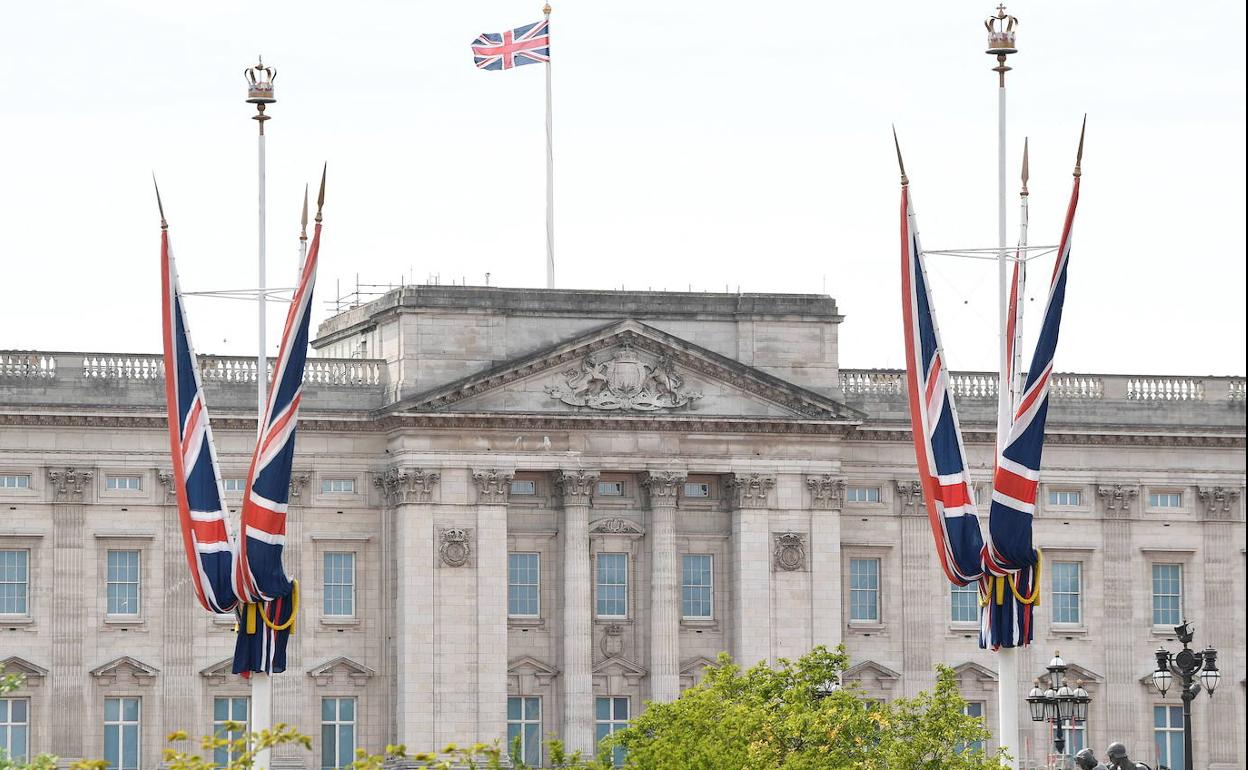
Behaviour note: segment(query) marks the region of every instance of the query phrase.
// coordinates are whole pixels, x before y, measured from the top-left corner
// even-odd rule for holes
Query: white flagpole
[[[555,288],[554,235],[554,188],[552,94],[551,63],[549,56],[545,66],[545,115],[546,137],[546,236],[547,256],[546,269],[548,290]],[[548,24],[552,8],[547,3],[542,10]],[[548,25],[547,30],[548,36],[550,31]]]
[[[1029,151],[1028,142],[1025,138],[1022,172],[1022,183],[1020,195],[1019,247],[1016,253],[1017,280],[1013,287],[1017,303],[1014,315],[1014,330],[1012,344],[1013,353],[1011,364],[1011,410],[1016,409],[1021,397],[1026,374],[1022,369],[1022,351],[1023,321],[1025,313],[1025,295],[1027,262],[1023,259],[1028,243],[1029,205],[1028,179],[1029,175]]]
[[[257,427],[259,436],[263,431],[263,422],[267,401],[266,308],[266,190],[265,167],[265,123],[270,117],[264,113],[265,105],[274,102],[272,82],[276,73],[273,69],[264,67],[262,62],[245,71],[250,85],[248,102],[256,104],[258,113],[252,118],[258,121],[258,274],[259,278],[258,311],[257,397],[258,409]],[[252,731],[257,732],[272,729],[272,680],[265,672],[252,672],[250,677],[251,689],[250,718]],[[267,770],[270,766],[270,750],[266,748],[256,751],[255,764],[256,770]],[[240,526],[239,537],[246,537]]]

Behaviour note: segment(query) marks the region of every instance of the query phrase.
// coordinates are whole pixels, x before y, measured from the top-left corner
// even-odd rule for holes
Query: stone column
[[[203,714],[203,708],[194,696],[199,686],[193,664],[192,646],[186,641],[195,637],[194,625],[197,614],[204,612],[194,593],[185,553],[171,472],[157,471],[157,477],[165,490],[160,551],[165,584],[160,595],[161,606],[157,611],[162,621],[160,690],[161,696],[161,735],[186,728],[191,717]]]
[[[649,668],[651,699],[660,702],[673,701],[680,695],[679,631],[680,590],[675,537],[675,512],[678,494],[686,478],[685,472],[658,471],[646,473],[641,481],[648,493],[651,517],[649,532],[651,549],[650,663]]]
[[[95,585],[94,576],[89,584],[84,577],[84,506],[94,477],[93,471],[69,467],[48,470],[49,486],[53,492],[52,539],[53,548],[51,634],[52,643],[50,735],[54,736],[52,744],[56,752],[67,764],[84,756],[84,723],[82,717],[85,687],[89,686],[85,672],[83,632],[88,620],[84,597],[92,594],[84,590],[84,586]]]
[[[934,575],[932,569],[932,538],[920,482],[916,480],[896,481],[896,488],[900,501],[901,527],[900,580],[894,580],[882,571],[880,578],[884,602],[900,599],[901,614],[903,677],[903,693],[910,697],[934,685],[931,636],[933,629],[940,628],[939,618],[933,624],[933,608],[943,606],[935,590],[943,576]],[[894,586],[900,588],[891,598],[887,589]],[[882,620],[886,607],[881,607]]]
[[[842,640],[843,615],[841,583],[840,532],[845,495],[846,479],[829,474],[807,476],[806,484],[811,493],[810,569],[811,573],[812,621],[812,646],[823,645],[833,650]]]
[[[1096,494],[1102,500],[1104,558],[1102,564],[1103,569],[1104,621],[1102,627],[1106,629],[1135,629],[1132,607],[1133,598],[1137,595],[1133,581],[1134,571],[1130,565],[1138,564],[1138,557],[1133,548],[1131,520],[1134,501],[1138,494],[1138,487],[1114,484],[1099,486]],[[1104,736],[1121,736],[1138,734],[1136,708],[1140,698],[1139,670],[1143,662],[1135,658],[1133,644],[1105,644],[1105,693],[1106,723],[1100,734]]]
[[[493,469],[472,472],[472,477],[477,493],[477,598],[477,652],[478,656],[477,687],[477,741],[506,743],[507,665],[508,636],[507,617],[507,507],[512,474]]]
[[[429,504],[433,498],[441,474],[411,467],[391,467],[376,476],[373,483],[380,490],[384,508],[383,518],[391,522],[391,547],[387,549],[392,555],[394,570],[384,578],[393,581],[393,616],[387,623],[392,641],[393,656],[391,660],[395,690],[393,700],[395,743],[406,744],[412,751],[427,751],[434,747],[435,594],[433,576],[435,553],[432,516]]]
[[[564,513],[560,536],[563,557],[562,604],[562,622],[561,691],[563,712],[561,737],[569,751],[580,751],[587,756],[592,755],[594,748],[591,632],[592,628],[590,551],[588,529],[589,508],[599,475],[596,471],[578,470],[559,471],[554,478],[555,489],[561,499]]]
[[[775,486],[775,477],[758,473],[736,473],[728,475],[726,482],[733,510],[731,538],[732,542],[733,576],[731,653],[736,661],[745,668],[771,658],[772,645],[771,578],[771,545],[769,539],[769,513],[771,492]]]
[[[1219,487],[1199,487],[1198,496],[1203,511],[1204,615],[1210,620],[1200,628],[1201,646],[1213,646],[1219,653],[1219,668],[1223,671],[1235,671],[1237,657],[1241,648],[1235,637],[1243,625],[1235,622],[1237,604],[1242,604],[1242,595],[1237,595],[1233,585],[1236,524],[1240,518],[1237,503],[1239,496],[1238,489]],[[1237,696],[1241,686],[1234,676],[1228,677],[1224,675],[1220,688],[1209,703],[1203,719],[1205,739],[1196,741],[1206,747],[1209,770],[1230,770],[1241,766],[1236,760],[1239,741],[1231,736],[1241,735],[1242,724],[1236,725]]]
[[[309,620],[316,610],[303,604],[296,622],[297,632],[289,636],[287,646],[287,670],[285,674],[273,677],[273,722],[294,725],[306,733],[312,730],[313,720],[309,719],[303,699],[308,654],[312,636]],[[306,517],[303,508],[304,502],[303,491],[310,479],[308,472],[294,471],[290,477],[283,562],[287,575],[299,581],[302,596],[307,596],[303,589],[311,586],[315,579],[315,573],[304,574],[305,529]],[[303,767],[308,752],[299,745],[278,746],[273,750],[271,762],[273,770]],[[166,714],[171,709],[166,705]]]

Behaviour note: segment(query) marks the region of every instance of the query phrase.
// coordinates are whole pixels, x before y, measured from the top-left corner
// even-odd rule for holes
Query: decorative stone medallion
[[[458,568],[467,564],[471,555],[470,531],[465,529],[453,528],[440,530],[440,540],[439,553],[442,561],[447,567]]]
[[[624,646],[623,633],[623,627],[618,624],[614,624],[607,626],[604,630],[604,634],[600,642],[600,648],[606,657],[613,657],[621,654]]]
[[[653,411],[679,408],[701,398],[701,393],[684,390],[684,379],[676,371],[674,363],[665,356],[652,363],[647,363],[627,342],[609,358],[601,361],[589,354],[581,360],[580,367],[563,371],[566,382],[561,386],[547,386],[546,393],[566,404],[605,411]]]
[[[781,571],[798,571],[805,569],[806,559],[806,553],[804,543],[805,535],[797,532],[784,532],[775,535],[775,547],[773,553],[773,563],[776,570]]]

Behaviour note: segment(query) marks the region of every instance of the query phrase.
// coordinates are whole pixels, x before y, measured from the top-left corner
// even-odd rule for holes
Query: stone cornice
[[[1198,434],[1186,433],[1129,433],[1118,430],[1100,432],[1092,429],[1086,432],[1046,432],[1045,445],[1095,445],[1118,446],[1240,448],[1248,446],[1245,434],[1211,432]],[[853,441],[894,441],[912,443],[912,436],[909,427],[869,427],[856,428],[845,432],[846,439]],[[966,444],[995,444],[995,433],[990,431],[976,431],[963,428],[963,439]]]

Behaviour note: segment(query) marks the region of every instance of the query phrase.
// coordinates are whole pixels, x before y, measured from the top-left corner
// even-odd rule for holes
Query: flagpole
[[[305,183],[305,194],[303,202],[301,218],[301,229],[299,239],[299,256],[296,275],[296,287],[299,285],[306,259],[308,245],[306,228],[308,221],[308,187]]]
[[[1011,422],[1010,386],[1010,371],[1007,272],[1006,212],[1007,208],[1006,159],[1007,139],[1005,74],[1012,69],[1006,64],[1007,56],[1016,52],[1013,29],[1018,20],[1006,14],[1004,5],[998,5],[996,16],[985,22],[989,32],[989,54],[996,56],[998,79],[998,256],[999,346],[997,437],[997,456],[1003,451]],[[1013,756],[1009,761],[1010,770],[1017,770],[1019,739],[1018,714],[1020,694],[1018,679],[1017,648],[1004,646],[998,649],[998,744],[1007,748]]]
[[[554,188],[552,89],[551,62],[549,55],[545,64],[545,115],[546,137],[546,238],[547,256],[546,269],[548,290],[555,288],[554,237]],[[547,3],[542,10],[548,25],[552,7]]]
[[[265,122],[271,117],[265,114],[265,105],[274,103],[273,86],[276,71],[263,65],[259,56],[259,64],[244,71],[249,83],[248,102],[256,105],[258,113],[252,117],[258,124],[258,301],[257,401],[258,407],[257,432],[262,436],[267,397],[266,312],[266,191]],[[250,676],[251,690],[250,718],[252,731],[258,733],[272,728],[272,679],[266,672],[252,672]],[[270,748],[256,750],[255,767],[259,770],[267,770],[270,766]],[[240,527],[239,538],[247,537]]]

